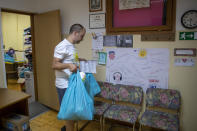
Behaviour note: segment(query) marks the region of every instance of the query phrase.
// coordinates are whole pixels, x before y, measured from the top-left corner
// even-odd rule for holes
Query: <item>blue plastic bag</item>
[[[22,68],[19,73],[19,77],[21,78],[25,78],[24,74],[26,70],[27,71],[31,71],[30,70],[29,68]]]
[[[4,58],[5,62],[9,62],[14,63],[15,62],[14,58],[8,55],[9,54],[4,54]]]
[[[57,117],[62,120],[91,120],[93,119],[94,107],[93,99],[90,97],[88,93],[80,76],[79,71],[76,72],[78,73],[74,73],[70,76],[69,80],[69,84],[64,96],[62,100],[62,103],[60,107],[60,110]]]
[[[92,73],[86,73],[85,86],[88,93],[93,100],[94,98],[94,96],[99,93],[100,93],[101,90],[99,86]]]

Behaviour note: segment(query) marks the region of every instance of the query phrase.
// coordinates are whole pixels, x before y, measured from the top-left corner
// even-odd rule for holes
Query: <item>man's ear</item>
[[[74,36],[75,36],[79,33],[76,31],[73,32]]]

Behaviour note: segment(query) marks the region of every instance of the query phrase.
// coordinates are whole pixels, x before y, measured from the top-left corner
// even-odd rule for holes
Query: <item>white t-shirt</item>
[[[54,57],[58,58],[62,60],[62,63],[74,63],[76,61],[76,57],[78,57],[77,52],[76,54],[76,50],[73,44],[68,41],[68,40],[65,39],[59,43],[55,48],[54,53]],[[68,86],[68,80],[69,76],[73,73],[68,69],[63,69],[65,70],[55,70],[56,79],[55,83],[57,88],[67,88]]]

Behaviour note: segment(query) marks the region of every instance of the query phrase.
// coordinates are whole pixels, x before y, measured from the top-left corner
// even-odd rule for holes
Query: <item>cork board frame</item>
[[[134,25],[123,27],[114,26],[114,19],[116,14],[114,14],[114,11],[118,9],[114,8],[114,3],[118,1],[119,0],[107,0],[106,3],[106,30],[107,34],[119,34],[126,33],[139,34],[155,32],[174,32],[175,28],[175,23],[176,5],[176,0],[162,0],[166,3],[163,4],[166,4],[165,9],[163,9],[165,13],[165,25],[151,26],[142,26]],[[130,17],[129,15],[135,10],[136,13],[134,14],[135,16],[140,15],[141,9],[137,9],[140,11],[136,11],[135,9],[133,10],[125,10],[125,19],[127,16],[131,18],[131,19],[135,19],[135,17]]]

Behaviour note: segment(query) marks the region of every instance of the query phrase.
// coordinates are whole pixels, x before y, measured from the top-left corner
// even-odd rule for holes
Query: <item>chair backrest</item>
[[[119,84],[115,85],[111,83],[103,82],[99,82],[99,83],[101,90],[101,94],[100,92],[101,97],[103,97],[109,99],[110,99],[117,102],[117,101],[122,102],[129,102],[133,104],[141,104],[143,100],[143,89],[140,87],[133,86],[127,85],[123,85]]]
[[[101,89],[101,92],[96,96],[101,97],[107,99],[112,100],[112,95],[113,97],[111,90],[110,92],[110,88],[114,85],[111,83],[103,82],[99,81],[98,83]]]
[[[168,109],[177,110],[180,108],[180,96],[181,98],[179,91],[171,89],[167,89],[153,88],[148,88],[146,92],[146,106],[149,107],[157,107],[164,108]]]
[[[111,87],[111,92],[114,92],[111,94],[113,94],[112,98],[114,101],[129,102],[133,104],[142,104],[143,98],[143,89],[140,87],[128,85],[122,85],[119,84],[115,85],[112,89]]]

